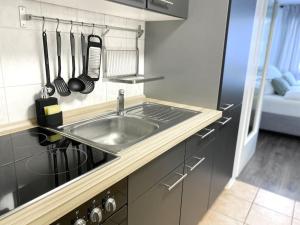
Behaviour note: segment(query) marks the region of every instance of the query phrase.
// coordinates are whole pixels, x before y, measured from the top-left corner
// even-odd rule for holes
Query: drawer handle
[[[187,173],[183,174],[176,172],[176,174],[180,176],[180,180],[179,178],[174,184],[170,185],[166,184],[161,184],[168,188],[168,191],[171,191],[180,183],[186,178],[188,174]]]
[[[194,159],[198,159],[199,161],[193,166],[186,165],[186,168],[187,166],[190,170],[191,171],[195,170],[196,168],[204,162],[206,158],[205,157],[201,158],[197,157],[193,157]]]
[[[225,104],[226,107],[221,107],[220,105],[220,109],[223,111],[225,111],[233,107],[235,105],[233,104]]]
[[[175,3],[167,0],[158,0],[160,1],[167,4],[171,5],[175,5],[173,4]]]
[[[223,126],[228,123],[228,122],[232,120],[232,117],[223,117],[225,120],[226,118],[226,120],[222,122],[223,121],[217,121],[217,123],[221,124]]]
[[[201,137],[201,139],[203,139],[210,135],[211,134],[216,130],[214,129],[213,129],[203,128],[208,131],[207,133],[202,135],[203,134],[196,133],[195,135],[199,137]]]

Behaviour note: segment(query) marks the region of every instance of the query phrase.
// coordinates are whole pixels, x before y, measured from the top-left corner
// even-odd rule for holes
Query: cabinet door
[[[188,13],[188,9],[189,1],[187,0],[147,0],[147,8],[154,11],[159,12],[170,15],[183,18],[187,18]]]
[[[162,179],[184,162],[186,143],[182,142],[154,160],[144,166],[130,175],[128,181],[128,202],[132,202],[155,185]]]
[[[127,5],[136,7],[141,8],[146,8],[146,1],[148,0],[107,0],[110,1],[115,2]]]
[[[237,138],[239,124],[239,120],[241,108],[241,104],[225,114],[219,122],[220,126],[216,138],[215,145],[213,153],[213,166],[211,186],[211,190],[209,203],[210,207],[223,190],[226,185],[229,181],[232,176],[233,165],[234,161]]]
[[[180,219],[181,200],[182,188],[182,182],[186,175],[187,174],[183,174],[184,170],[183,165],[169,174],[169,175],[148,191],[133,202],[129,203],[128,208],[129,209],[128,216],[128,224],[133,225],[179,225]]]
[[[256,0],[232,0],[230,11],[230,17],[228,27],[227,39],[225,56],[224,63],[223,80],[222,78],[221,86],[220,105],[233,104],[237,105],[242,102],[244,87],[245,80],[247,71],[250,49],[256,6]]]
[[[128,225],[127,218],[127,206],[125,206],[117,212],[112,216],[106,220],[103,224],[104,225]]]
[[[182,208],[181,211],[181,225],[197,225],[205,213],[207,212],[209,199],[210,188],[212,167],[212,156],[213,148],[212,150],[214,139],[209,144],[202,149],[201,149],[190,158],[186,163],[186,167],[188,175],[183,184]],[[195,137],[187,142],[187,148],[198,148],[197,141],[202,138]]]

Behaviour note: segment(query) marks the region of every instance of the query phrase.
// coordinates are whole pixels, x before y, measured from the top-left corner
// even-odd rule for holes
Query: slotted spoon
[[[71,92],[68,87],[68,86],[64,80],[61,76],[61,35],[59,31],[56,31],[57,49],[58,67],[58,73],[57,77],[54,81],[54,82],[56,89],[60,96],[68,96],[72,93]]]

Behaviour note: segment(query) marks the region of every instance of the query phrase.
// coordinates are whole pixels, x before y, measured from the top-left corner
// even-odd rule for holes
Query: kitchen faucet
[[[117,100],[117,115],[119,115],[123,116],[124,114],[124,102],[125,104],[124,97],[124,91],[125,90],[121,89],[120,88]]]

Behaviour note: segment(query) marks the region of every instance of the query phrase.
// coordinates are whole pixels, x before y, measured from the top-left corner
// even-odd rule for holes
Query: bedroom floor
[[[256,153],[246,166],[242,172],[238,179],[242,181],[278,194],[295,200],[300,201],[300,138],[266,131],[260,131]]]

